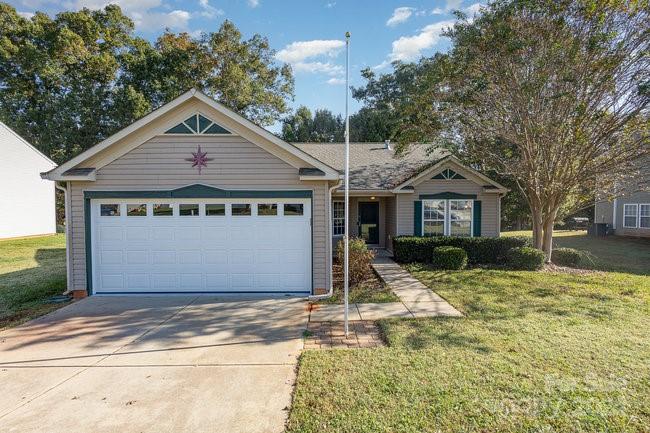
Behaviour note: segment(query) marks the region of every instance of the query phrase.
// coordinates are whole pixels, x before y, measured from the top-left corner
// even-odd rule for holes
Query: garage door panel
[[[153,216],[152,204],[160,200],[146,199],[132,201],[112,199],[108,200],[93,200],[91,205],[93,286],[96,293],[125,292],[175,292],[202,291],[225,292],[309,292],[311,288],[311,233],[309,200],[290,200],[304,204],[304,216],[283,216],[282,200],[265,199],[263,203],[277,202],[278,215],[257,216],[257,201],[238,200],[226,203],[224,215],[205,215],[206,204],[216,201],[190,200],[165,200],[173,203],[173,216]],[[119,204],[123,215],[101,217],[98,212],[100,203]],[[124,212],[128,205],[136,202],[147,206],[147,216],[127,216]],[[199,215],[179,216],[179,204],[195,204],[199,201]],[[230,203],[249,204],[252,215],[232,216]]]

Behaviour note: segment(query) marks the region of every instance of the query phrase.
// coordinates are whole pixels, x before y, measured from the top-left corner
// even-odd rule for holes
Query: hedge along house
[[[55,169],[41,175],[66,188],[68,287],[77,297],[92,294],[259,293],[308,295],[325,292],[331,287],[332,240],[341,236],[341,172],[338,158],[342,144],[291,145],[193,89]],[[351,209],[352,231],[376,246],[390,248],[390,239],[397,234],[444,234],[476,236],[497,236],[499,232],[499,200],[505,189],[447,155],[437,154],[434,159],[416,151],[400,159],[388,148],[375,153],[376,144],[354,145],[352,186],[354,200]]]

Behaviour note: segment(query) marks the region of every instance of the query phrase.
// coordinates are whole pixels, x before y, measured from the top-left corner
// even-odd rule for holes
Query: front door
[[[358,218],[359,236],[365,240],[367,244],[379,244],[379,202],[358,202]]]

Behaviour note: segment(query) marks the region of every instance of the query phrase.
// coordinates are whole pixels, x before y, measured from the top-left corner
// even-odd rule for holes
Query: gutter
[[[71,221],[69,216],[70,210],[70,198],[69,183],[66,182],[66,188],[60,186],[58,182],[54,182],[55,188],[61,191],[63,191],[64,195],[65,223],[66,249],[66,291],[62,294],[66,295],[72,293],[72,285],[71,280],[72,276],[71,269],[71,250],[70,243],[71,245],[70,226]]]
[[[328,193],[328,203],[327,207],[328,211],[327,224],[328,224],[327,233],[327,241],[329,245],[327,257],[327,263],[329,274],[329,288],[327,293],[320,295],[312,295],[308,297],[308,301],[316,301],[332,297],[333,293],[333,268],[332,233],[332,192],[342,184],[340,177],[335,185],[329,188]]]

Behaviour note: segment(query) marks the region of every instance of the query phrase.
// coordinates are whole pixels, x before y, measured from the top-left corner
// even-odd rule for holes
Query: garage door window
[[[179,215],[182,216],[198,216],[199,214],[199,204],[180,204],[179,207]]]
[[[173,216],[173,208],[171,204],[153,204],[152,209],[153,207],[153,215],[156,216]]]
[[[209,216],[225,216],[225,204],[206,204],[206,215]]]
[[[232,215],[235,216],[250,216],[251,214],[251,205],[249,204],[232,204]]]
[[[118,204],[101,204],[100,207],[100,216],[120,216],[120,205]]]
[[[287,216],[302,216],[304,211],[303,208],[303,204],[284,204],[284,215]]]
[[[258,204],[258,216],[273,216],[277,215],[277,204]]]
[[[146,216],[147,214],[147,208],[146,204],[127,204],[127,216]]]

